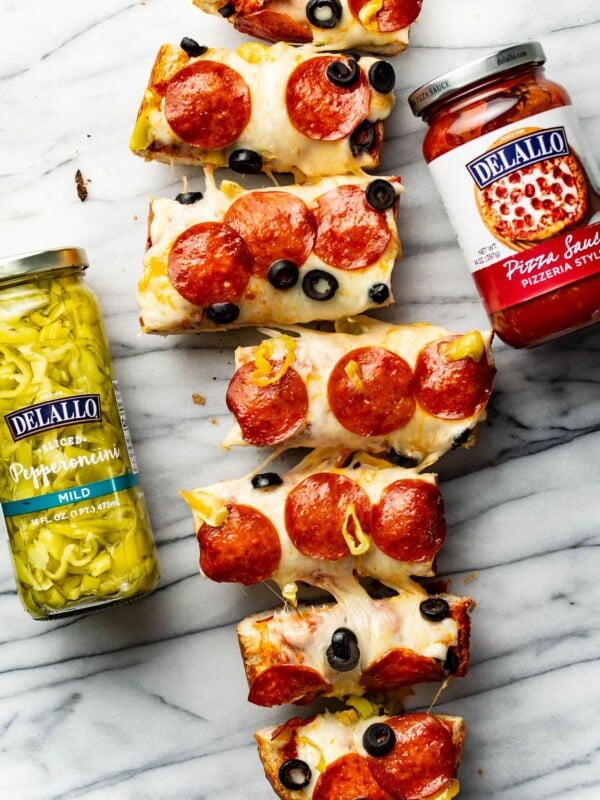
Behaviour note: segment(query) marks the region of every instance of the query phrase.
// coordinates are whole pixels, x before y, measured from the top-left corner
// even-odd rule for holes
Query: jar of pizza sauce
[[[0,260],[0,532],[8,538],[19,594],[27,611],[39,620],[120,603],[146,594],[155,588],[159,574],[148,516],[119,389],[114,376],[98,303],[81,279],[88,264],[84,250],[73,248],[29,253]]]
[[[408,99],[414,114],[423,118],[429,126],[423,145],[423,151],[492,324],[499,337],[513,347],[530,347],[600,320],[600,199],[594,187],[599,185],[593,163],[586,157],[577,119],[566,90],[544,76],[545,55],[539,42],[531,42],[506,48],[432,80],[411,94]]]

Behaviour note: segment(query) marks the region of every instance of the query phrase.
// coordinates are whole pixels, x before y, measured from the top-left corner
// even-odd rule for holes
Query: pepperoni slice
[[[383,0],[382,8],[376,13],[377,26],[380,32],[391,32],[399,30],[406,27],[416,20],[421,10],[423,0]],[[355,18],[360,19],[359,13],[369,0],[349,0],[349,7],[352,14]]]
[[[437,794],[446,788],[456,773],[456,752],[451,733],[441,721],[426,713],[417,713],[388,718],[385,722],[394,730],[396,742],[392,750],[386,756],[367,756],[367,764],[373,776],[380,785],[394,797],[404,800],[423,800]]]
[[[240,32],[266,41],[275,42],[283,41],[296,44],[308,43],[312,42],[312,33],[308,27],[301,24],[285,13],[268,9],[264,9],[235,17],[234,26]]]
[[[311,139],[326,141],[340,140],[349,135],[369,114],[371,98],[371,91],[365,73],[361,70],[357,82],[349,87],[339,87],[329,80],[326,72],[328,65],[336,61],[349,62],[345,56],[324,55],[312,58],[299,64],[289,77],[286,90],[286,106],[291,123],[299,131]]]
[[[354,481],[342,475],[334,473],[317,473],[301,481],[288,495],[285,507],[285,523],[288,534],[292,542],[304,555],[318,559],[337,560],[349,556],[349,547],[341,533],[351,504],[363,530],[368,533],[370,514],[370,501],[365,491]],[[353,533],[353,522],[347,522],[349,532]]]
[[[334,367],[328,382],[328,398],[331,409],[339,423],[348,430],[362,436],[377,436],[389,433],[406,425],[413,416],[416,404],[412,392],[412,372],[408,364],[399,356],[386,349],[372,346],[355,349],[343,356]]]
[[[469,357],[452,360],[447,359],[440,348],[442,344],[461,337],[456,335],[432,342],[419,353],[415,367],[415,396],[420,405],[431,414],[444,419],[463,419],[477,414],[484,409],[492,390],[492,385],[495,369],[489,364],[485,352],[478,362]]]
[[[305,262],[313,248],[314,238],[314,229],[312,217],[305,204],[301,199],[287,192],[279,191],[255,191],[243,195],[231,205],[223,220],[241,235],[253,259],[253,273],[261,277],[266,277],[270,266],[279,259],[292,260],[298,267]]]
[[[170,81],[165,91],[164,110],[167,121],[174,132],[186,142],[204,149],[215,149],[224,147],[237,140],[251,119],[251,98],[250,89],[241,75],[229,66],[209,60],[202,60],[190,64],[178,72]]]
[[[313,800],[376,800],[391,800],[390,795],[381,788],[374,778],[369,768],[367,759],[357,753],[349,753],[332,762],[319,777],[312,795]]]
[[[251,585],[269,578],[277,567],[281,558],[281,547],[278,533],[269,519],[259,511],[246,505],[230,504],[228,508],[227,520],[217,528],[203,523],[196,534],[200,547],[200,565],[203,572],[211,579],[218,582],[234,582]]]
[[[443,497],[435,486],[422,480],[399,480],[386,487],[382,493],[379,503],[373,509],[371,532],[373,542],[389,557],[402,561],[427,561],[433,559],[444,542],[446,531]]]
[[[258,675],[251,684],[248,700],[257,705],[268,707],[289,703],[302,704],[307,704],[320,694],[331,689],[331,684],[324,679],[315,669],[300,665],[284,664],[269,667]]]
[[[254,368],[253,362],[249,362],[237,370],[229,384],[226,396],[227,407],[235,415],[245,441],[256,446],[267,446],[279,443],[290,437],[300,429],[304,422],[308,409],[308,395],[303,379],[292,367],[288,368],[280,379],[265,386],[259,386],[252,379]],[[274,371],[280,366],[280,362],[273,365]]]
[[[168,255],[168,275],[176,291],[192,304],[206,308],[216,302],[236,302],[243,294],[250,278],[251,257],[240,235],[226,224],[215,222],[203,222],[186,229],[174,242]]]
[[[407,648],[395,648],[365,669],[360,680],[361,685],[365,687],[366,691],[384,691],[421,682],[428,682],[442,680],[446,677],[444,666],[441,662],[431,657],[422,656]]]
[[[350,270],[365,268],[379,259],[385,251],[391,238],[391,234],[385,214],[376,210],[367,203],[364,190],[354,185],[343,185],[325,193],[317,199],[317,206],[314,212],[317,228],[314,253],[326,263],[336,268]]]

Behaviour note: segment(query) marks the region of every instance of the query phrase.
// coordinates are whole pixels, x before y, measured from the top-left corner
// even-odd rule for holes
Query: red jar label
[[[491,313],[511,307],[600,272],[600,198],[595,191],[591,165],[584,161],[577,119],[571,106],[563,106],[525,118],[466,143],[432,161],[430,167],[487,310]]]
[[[490,313],[514,306],[526,299],[559,289],[569,284],[600,273],[600,221],[592,225],[575,229],[571,233],[554,238],[531,250],[513,255],[475,272],[473,276],[480,294],[484,298]]]

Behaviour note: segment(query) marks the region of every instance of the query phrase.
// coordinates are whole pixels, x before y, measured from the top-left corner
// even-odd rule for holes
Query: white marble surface
[[[93,616],[50,623],[33,622],[19,606],[6,550],[0,554],[0,798],[14,800],[201,800],[266,800],[273,796],[263,776],[251,735],[257,727],[293,715],[294,709],[261,710],[246,703],[246,686],[234,632],[240,617],[273,603],[268,589],[211,584],[197,575],[197,549],[189,515],[176,490],[243,474],[265,455],[251,450],[223,454],[217,446],[230,420],[223,400],[235,344],[252,333],[162,339],[138,334],[135,290],[145,238],[146,205],[150,194],[176,194],[183,171],[140,161],[128,153],[128,138],[157,46],[189,35],[208,44],[242,42],[224,21],[205,17],[187,0],[77,2],[73,0],[0,0],[0,248],[4,253],[74,244],[86,247],[93,265],[87,275],[102,304],[149,503],[163,572],[158,591],[148,600]],[[470,675],[453,682],[437,708],[465,716],[470,731],[461,773],[463,800],[594,800],[600,797],[600,488],[600,331],[598,327],[527,353],[496,345],[498,376],[488,418],[475,449],[447,455],[439,465],[450,528],[439,564],[457,594],[469,592],[476,598]],[[410,90],[431,77],[507,43],[538,37],[548,53],[548,76],[568,86],[594,153],[600,158],[600,12],[597,0],[425,0],[421,22],[414,27],[411,48],[395,59],[400,87],[379,172],[401,172],[406,187],[399,224],[406,254],[396,271],[397,306],[384,314],[399,321],[427,320],[458,329],[484,324],[484,316],[419,150],[425,127],[410,114],[405,100]],[[79,202],[73,176],[78,167],[89,181],[89,200]],[[433,686],[416,696],[415,704],[430,702]],[[194,391],[208,397],[204,408],[191,402]]]

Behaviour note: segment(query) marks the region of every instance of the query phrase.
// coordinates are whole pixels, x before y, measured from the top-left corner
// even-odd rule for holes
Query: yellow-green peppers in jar
[[[7,533],[21,600],[29,613],[38,620],[98,608],[141,597],[154,589],[159,578],[156,552],[125,415],[96,298],[81,278],[88,265],[85,250],[71,248],[31,253],[0,260],[0,532]]]

